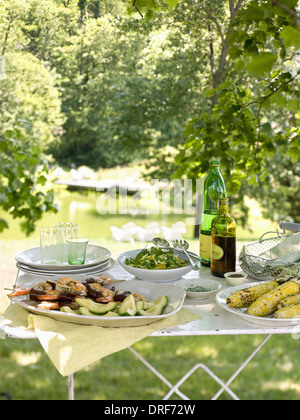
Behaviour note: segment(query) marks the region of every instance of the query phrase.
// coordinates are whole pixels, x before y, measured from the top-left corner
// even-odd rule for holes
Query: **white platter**
[[[24,265],[37,269],[41,270],[54,271],[77,270],[79,266],[66,264],[62,265],[41,264],[40,255],[40,248],[38,247],[24,251],[20,253],[15,257],[17,262]],[[86,268],[102,263],[109,261],[111,257],[111,252],[107,249],[103,247],[89,244],[87,248],[86,256],[86,260],[85,264],[80,267]]]
[[[106,262],[87,267],[85,266],[77,266],[77,269],[67,270],[67,266],[64,266],[65,269],[60,271],[55,271],[51,270],[49,271],[36,268],[36,269],[26,265],[18,263],[16,265],[19,270],[33,275],[44,276],[70,276],[79,274],[83,274],[100,273],[107,270],[111,269],[115,264],[115,260],[111,258]]]
[[[138,249],[136,250],[128,251],[123,253],[119,255],[118,260],[119,264],[129,273],[133,275],[138,279],[145,281],[160,283],[173,282],[180,279],[180,278],[188,273],[192,270],[192,267],[189,265],[185,267],[173,269],[151,270],[138,268],[126,265],[124,261],[128,258],[135,258],[143,249]],[[178,251],[174,251],[175,254],[181,256],[179,257],[183,260],[187,259],[184,254]]]
[[[83,325],[106,327],[128,327],[149,325],[157,321],[168,317],[179,311],[182,307],[184,302],[185,294],[184,290],[180,287],[171,285],[159,285],[149,282],[134,280],[128,280],[130,281],[116,282],[112,284],[117,290],[128,290],[134,293],[140,293],[152,301],[163,295],[168,296],[169,302],[162,315],[156,316],[136,316],[132,317],[126,316],[118,317],[86,316],[69,314],[62,312],[39,309],[31,305],[28,297],[20,296],[10,299],[15,303],[25,308],[35,314],[49,317],[58,321],[67,322]],[[34,278],[27,283],[22,284],[22,287],[30,287],[38,281]],[[42,279],[38,279],[39,283]]]
[[[233,287],[228,288],[220,291],[216,296],[216,303],[222,308],[226,311],[237,316],[242,319],[252,324],[270,327],[299,326],[300,322],[300,318],[288,319],[276,319],[271,316],[265,317],[256,317],[252,315],[248,315],[247,308],[239,309],[229,307],[226,303],[228,297],[234,292],[260,284],[265,282],[257,282],[255,283],[248,283],[241,285]]]

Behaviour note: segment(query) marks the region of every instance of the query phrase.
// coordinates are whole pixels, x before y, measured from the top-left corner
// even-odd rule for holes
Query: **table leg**
[[[178,389],[197,369],[201,368],[205,371],[217,382],[223,387],[233,399],[238,400],[238,397],[228,388],[224,382],[217,377],[208,367],[202,364],[197,364],[179,381],[174,386],[160,373],[136,351],[133,348],[129,347],[129,349],[147,368],[151,371],[164,383],[170,388],[170,390],[167,395],[162,400],[168,400],[174,392],[175,393],[184,400],[189,400],[189,398]]]
[[[174,392],[184,400],[189,400],[189,398],[178,389],[197,369],[201,368],[206,372],[220,385],[221,385],[221,389],[217,393],[211,400],[217,400],[225,390],[234,400],[240,400],[237,396],[229,387],[234,380],[242,371],[249,363],[272,336],[272,334],[267,336],[245,361],[226,383],[225,383],[209,369],[206,365],[202,364],[197,364],[174,385],[174,386],[161,374],[148,362],[137,352],[131,347],[127,348],[151,371],[163,382],[171,389],[164,398],[164,400],[168,400]]]
[[[231,377],[226,383],[218,392],[212,399],[213,400],[217,400],[222,393],[226,390],[233,381],[249,363],[272,336],[272,334],[269,334],[261,343],[252,353],[240,367]]]
[[[73,374],[69,376],[68,377],[68,400],[70,401],[74,401],[74,376]]]
[[[170,388],[172,389],[173,387],[173,385],[161,374],[148,362],[137,352],[131,347],[127,348],[151,371],[164,383]],[[172,392],[173,394],[174,392],[184,400],[189,400],[189,398],[185,396],[182,392],[177,389]]]
[[[203,364],[197,364],[185,375],[183,377],[180,381],[178,381],[176,385],[170,389],[169,393],[162,399],[164,400],[168,400],[175,391],[177,393],[179,387],[193,374],[196,370],[201,368],[202,369],[210,375],[215,381],[221,385],[223,390],[227,391],[228,394],[235,400],[239,400],[235,393],[233,393],[229,387],[217,376],[205,365]]]

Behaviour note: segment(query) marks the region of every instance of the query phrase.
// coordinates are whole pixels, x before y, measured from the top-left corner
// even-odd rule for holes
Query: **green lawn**
[[[216,374],[225,381],[229,378],[246,358],[262,340],[262,336],[227,336],[223,337],[209,337],[149,338],[138,343],[133,347],[172,383],[174,384],[197,363],[204,363]],[[110,356],[95,364],[75,374],[75,399],[82,400],[113,399],[111,400],[141,400],[162,399],[170,389],[134,357],[130,351],[126,350]],[[299,341],[289,336],[273,336],[266,345],[233,383],[231,389],[242,399],[279,400],[300,399],[300,374],[297,368],[300,356]],[[14,399],[22,400],[67,399],[67,379],[60,376],[36,341],[11,340],[0,340],[1,368],[0,391],[9,392]],[[220,388],[203,370],[197,370],[180,389],[190,398],[197,400],[211,399]],[[220,399],[231,399],[225,392]],[[172,399],[179,399],[174,395]]]

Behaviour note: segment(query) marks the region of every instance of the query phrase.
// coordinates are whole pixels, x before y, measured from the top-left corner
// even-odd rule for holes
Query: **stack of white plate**
[[[115,262],[111,257],[111,253],[108,249],[94,245],[88,245],[86,255],[86,260],[84,265],[71,265],[67,264],[61,265],[56,265],[42,264],[40,257],[40,248],[33,248],[20,253],[15,257],[17,262],[17,268],[21,271],[26,273],[38,275],[57,276],[57,275],[68,276],[78,274],[99,274],[112,268]]]

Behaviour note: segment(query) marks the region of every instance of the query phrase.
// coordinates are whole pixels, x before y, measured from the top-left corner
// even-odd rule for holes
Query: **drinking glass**
[[[78,224],[68,222],[66,223],[60,223],[55,225],[55,226],[59,231],[61,236],[62,246],[62,254],[63,264],[68,264],[68,251],[67,240],[70,239],[74,239],[78,238],[78,232],[79,228]]]
[[[61,234],[58,228],[54,226],[50,227],[45,227],[40,229],[40,255],[42,264],[61,265],[63,264],[63,246]]]
[[[83,265],[85,262],[87,245],[88,243],[88,239],[82,238],[74,238],[72,239],[67,239],[68,251],[68,263],[71,265]]]

